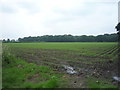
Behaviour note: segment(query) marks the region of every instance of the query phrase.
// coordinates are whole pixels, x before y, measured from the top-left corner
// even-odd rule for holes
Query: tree
[[[11,41],[12,43],[16,42],[13,38]]]
[[[120,31],[120,21],[115,28],[118,30],[116,31]]]
[[[120,21],[115,28],[116,28],[118,32],[117,31],[118,36],[118,40],[120,43]]]
[[[88,36],[87,35],[77,36],[73,36],[69,34],[67,35],[68,34],[60,35],[47,35],[34,37],[28,36],[30,37],[19,38],[18,41],[21,42],[117,42],[117,39],[118,35],[114,33],[115,34],[107,34],[95,36],[90,36],[92,35]],[[11,41],[12,43],[12,40]]]
[[[6,40],[4,39],[1,41],[4,43],[6,43]]]
[[[10,43],[10,39],[6,39],[8,40],[5,42]]]

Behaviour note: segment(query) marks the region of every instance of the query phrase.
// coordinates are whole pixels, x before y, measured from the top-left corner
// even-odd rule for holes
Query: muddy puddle
[[[68,74],[77,74],[78,73],[72,66],[64,65],[63,66],[64,68]]]
[[[113,75],[113,79],[119,82],[120,82],[120,77],[114,76]]]
[[[87,73],[85,74],[89,73],[90,70],[84,68],[74,67],[73,67],[69,65],[63,65],[61,66],[65,69],[66,73],[70,74],[74,74]]]

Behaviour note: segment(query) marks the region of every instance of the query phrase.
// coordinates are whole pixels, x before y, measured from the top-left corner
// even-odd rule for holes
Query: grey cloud
[[[63,14],[63,17],[49,21],[48,20],[45,24],[47,28],[48,27],[54,29],[54,31],[56,30],[60,30],[62,32],[67,31],[73,34],[78,34],[76,33],[85,34],[90,34],[94,35],[100,33],[98,34],[109,33],[114,32],[114,26],[116,25],[112,25],[118,20],[115,20],[115,18],[117,15],[116,3],[115,6],[113,4],[115,3],[108,5],[107,3],[105,4],[102,4],[96,3],[96,5],[92,5],[95,3],[90,3],[92,4],[88,4],[82,9],[84,13],[85,11],[87,16],[87,17],[82,13],[78,13],[79,8],[77,9],[75,8],[71,10],[65,10],[60,8],[56,8],[56,12],[60,14]],[[85,26],[86,28],[82,27]],[[113,5],[111,6],[109,6],[109,5]],[[82,20],[80,19],[83,18]],[[62,31],[61,29],[62,26]],[[104,6],[106,5],[108,6]],[[87,11],[88,9],[88,13]],[[109,23],[110,22],[112,23]]]
[[[5,13],[14,13],[18,11],[14,8],[8,5],[4,5],[0,4],[0,12]]]
[[[73,35],[78,35],[83,34],[87,35],[88,34],[95,35],[103,33],[109,33],[114,32],[114,27],[117,21],[117,4],[113,5],[115,3],[84,3],[84,6],[81,8],[77,3],[74,7],[72,6],[69,8],[62,8],[58,6],[58,8],[55,4],[54,8],[52,8],[50,9],[50,13],[44,12],[44,10],[45,6],[43,4],[43,6],[37,3],[24,2],[23,0],[23,3],[19,3],[15,4],[16,8],[12,8],[15,6],[10,5],[6,6],[5,4],[4,7],[8,9],[3,11],[6,12],[8,11],[9,13],[14,12],[20,9],[21,11],[21,13],[15,14],[16,15],[11,15],[7,13],[5,14],[7,15],[1,17],[3,18],[7,21],[3,21],[8,23],[10,24],[3,23],[1,30],[5,30],[1,33],[3,33],[3,38],[8,38],[6,37],[13,38],[23,37],[26,36],[33,35],[35,36],[39,34],[39,35],[50,34],[65,34],[69,33]],[[28,14],[23,15],[22,10],[24,10],[24,9],[28,11]],[[36,14],[38,12],[40,13],[37,15],[33,15],[33,16],[30,14]],[[41,19],[40,17],[39,19],[39,15],[43,18]],[[29,22],[30,20],[32,22]],[[39,14],[41,14],[42,12],[42,15]],[[26,18],[27,16],[27,20]],[[38,16],[38,20],[37,18]],[[17,33],[16,31],[17,29]],[[38,5],[40,6],[37,6]],[[9,10],[10,9],[12,10]],[[28,20],[29,18],[29,21]],[[11,33],[8,33],[9,32]]]
[[[88,8],[81,9],[79,8],[75,8],[70,10],[66,10],[59,8],[54,9],[54,12],[59,13],[65,15],[69,15],[80,16],[78,15],[82,16],[89,15],[91,13],[92,13],[93,10],[89,10],[89,6]]]
[[[83,16],[88,16],[93,13],[96,12],[96,9],[102,6],[106,6],[105,5],[109,7],[110,6],[116,5],[117,2],[85,2],[84,5],[85,6],[81,8],[79,5],[82,3],[78,4],[78,6],[76,6],[71,9],[66,9],[68,10],[61,8],[57,8],[59,7],[54,8],[54,10],[52,10],[56,13],[62,14],[65,15],[72,15],[77,16],[81,16],[85,17]]]
[[[29,14],[38,13],[40,12],[40,8],[38,7],[36,3],[26,2],[20,2],[22,3],[17,3],[17,5],[21,8],[27,9],[29,12]]]
[[[49,22],[55,23],[68,21],[72,21],[73,19],[73,21],[79,19],[79,18],[83,18],[86,19],[84,18],[91,16],[89,15],[94,15],[95,13],[99,14],[101,14],[97,16],[104,15],[108,15],[108,16],[113,13],[116,13],[115,6],[116,8],[116,4],[114,3],[107,2],[109,3],[105,2],[107,3],[104,3],[100,2],[102,3],[94,2],[88,2],[86,3],[85,3],[83,8],[82,9],[78,6],[75,7],[71,9],[66,10],[61,8],[54,8],[54,12],[60,14],[64,15],[63,16],[63,17],[57,19],[53,19]],[[104,11],[99,11],[101,9]],[[110,9],[110,10],[107,9],[111,8]],[[92,17],[93,19],[95,18],[93,17]]]
[[[87,13],[86,10],[78,10],[80,9],[68,10],[58,9],[54,12],[59,13],[65,15],[72,15],[76,16],[81,15],[79,16],[84,16],[89,14],[89,10]]]
[[[21,2],[17,4],[23,8],[32,9],[34,6],[34,4],[29,2]]]

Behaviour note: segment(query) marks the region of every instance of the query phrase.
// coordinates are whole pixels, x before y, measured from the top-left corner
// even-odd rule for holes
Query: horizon
[[[99,35],[105,35],[105,34],[109,34],[110,35],[110,34],[117,34],[117,32],[116,33],[104,33],[104,34],[98,34],[98,35],[85,35],[85,36],[93,36],[95,37]],[[24,38],[24,37],[19,37],[15,39],[14,38],[11,39],[11,38],[4,38],[0,40],[7,40],[7,39],[10,39],[10,40],[18,40],[19,38]],[[62,36],[62,35],[83,36],[84,35],[60,34]],[[46,35],[41,35],[41,36],[25,36],[25,37],[41,37],[41,36],[46,36]],[[57,35],[52,35],[52,36],[57,36]],[[48,35],[48,36],[51,36],[51,35]],[[58,34],[59,35],[59,34]]]

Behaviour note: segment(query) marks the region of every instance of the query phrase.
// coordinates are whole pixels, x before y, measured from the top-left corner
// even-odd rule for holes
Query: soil
[[[86,78],[92,76],[96,78],[100,78],[111,81],[112,84],[112,78],[112,77],[116,75],[117,75],[117,61],[116,59],[113,63],[113,60],[109,58],[106,58],[94,56],[88,56],[78,55],[78,51],[63,50],[59,50],[39,49],[28,49],[24,48],[26,49],[18,49],[12,50],[14,54],[18,57],[19,57],[31,63],[35,63],[39,65],[47,65],[54,69],[55,71],[64,75],[64,77],[63,78],[69,82],[69,87],[76,88],[86,88],[87,86],[84,80]],[[66,73],[66,71],[63,65],[68,65],[74,68],[74,70],[78,72],[78,73],[70,75],[71,74]],[[29,80],[32,81],[32,80],[34,81],[37,76],[37,75],[32,78],[28,79],[29,82]],[[102,59],[104,61],[99,61]],[[114,82],[113,82],[114,85],[116,83]]]

